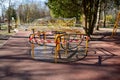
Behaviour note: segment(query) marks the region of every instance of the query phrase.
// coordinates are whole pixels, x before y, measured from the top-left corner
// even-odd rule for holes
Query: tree
[[[17,18],[16,10],[12,7],[14,6],[10,6],[7,10],[6,12],[6,16],[8,20],[9,24],[8,23],[9,27],[12,19],[13,17],[14,19],[16,24]],[[12,26],[11,25],[11,27],[12,27]],[[9,32],[10,34],[10,31]]]
[[[1,23],[2,21],[0,16],[0,31],[1,29]]]
[[[85,16],[85,31],[88,36],[91,36],[89,35],[93,34],[93,32],[95,25],[97,17],[98,6],[99,4],[99,0],[82,0],[83,10],[83,12]]]
[[[22,23],[28,23],[34,21],[35,19],[41,18],[41,17],[49,16],[49,15],[46,15],[46,14],[49,14],[49,11],[44,7],[43,6],[36,3],[30,3],[29,4],[27,3],[27,4],[21,4],[21,5],[20,4],[17,10],[20,18],[20,22],[22,22]],[[45,14],[45,13],[47,13]]]
[[[87,35],[90,36],[92,34],[93,34],[94,29],[97,23],[98,24],[100,20],[100,14],[102,10],[104,13],[105,14],[103,18],[104,18],[104,26],[106,23],[106,14],[107,16],[109,9],[110,11],[111,3],[113,6],[113,1],[109,0],[48,0],[48,3],[46,3],[48,6],[51,12],[51,15],[52,13],[54,17],[72,17],[74,16],[78,18],[78,20],[82,12],[85,17],[85,23],[84,27],[85,26],[84,28]],[[120,0],[113,0],[116,1],[116,5],[120,5],[118,4],[120,1]],[[96,15],[99,14],[99,16]]]
[[[11,0],[9,0],[9,4],[8,11],[5,13],[7,13],[8,21],[8,33],[10,33],[11,26],[10,25],[10,21],[11,21],[10,17],[11,13],[10,8],[11,4]]]
[[[60,17],[67,18],[76,17],[77,19],[78,20],[79,20],[81,12],[81,8],[80,10],[81,7],[80,2],[81,4],[81,0],[48,0],[48,3],[47,1],[46,6],[47,4],[53,17],[57,18]]]
[[[9,2],[8,7],[7,11],[6,9],[6,14],[5,14],[8,21],[8,33],[12,32],[11,31],[12,26],[10,25],[11,23],[12,18],[14,18],[16,23],[17,19],[16,9],[15,11],[13,4],[12,6],[11,0],[7,1]]]
[[[114,0],[115,5],[119,10],[120,8],[120,0]]]
[[[96,26],[96,30],[99,30],[99,28],[101,25],[101,20],[100,22],[101,16],[101,12],[102,4],[102,0],[100,0],[99,3],[97,14],[97,19],[96,24],[95,28]]]
[[[108,24],[107,20],[107,16],[110,15],[114,18],[111,19],[114,20],[116,12],[116,9],[114,5],[115,5],[114,1],[112,0],[101,0],[101,10],[103,22],[103,26],[104,28],[107,27],[106,24],[107,22]]]
[[[84,27],[86,34],[90,36],[90,34],[92,34],[94,29],[97,17],[98,6],[99,4],[99,0],[61,0],[63,1],[59,0],[48,0],[48,3],[47,4],[51,11],[55,16],[56,17],[77,17],[75,18],[79,19],[81,13],[83,13],[85,17],[85,27]]]
[[[4,2],[7,0],[0,0],[0,4],[2,16],[0,18],[0,31],[1,29],[1,22],[5,21],[4,20],[4,13],[5,7]]]

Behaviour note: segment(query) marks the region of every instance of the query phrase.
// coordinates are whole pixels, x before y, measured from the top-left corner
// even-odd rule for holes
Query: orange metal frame
[[[116,19],[112,33],[111,37],[114,37],[112,36],[116,35],[116,33],[120,19],[120,12],[119,12]]]

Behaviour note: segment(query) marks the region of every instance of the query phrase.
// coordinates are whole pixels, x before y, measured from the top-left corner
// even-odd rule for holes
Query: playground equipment
[[[34,52],[35,44],[39,45],[40,46],[44,46],[42,47],[46,48],[46,46],[52,47],[52,52],[48,54],[54,54],[52,55],[53,57],[55,62],[63,61],[68,62],[78,61],[85,58],[87,56],[88,48],[88,39],[89,39],[85,34],[81,33],[82,32],[76,29],[71,28],[75,23],[75,19],[73,18],[71,19],[54,19],[51,21],[49,21],[50,25],[55,26],[55,29],[53,27],[52,30],[42,31],[38,30],[36,33],[33,28],[33,34],[30,34],[29,39],[30,44],[31,42],[31,48],[32,58],[34,58]],[[48,26],[48,30],[50,28],[52,28]],[[57,26],[59,27],[56,28],[56,26]]]
[[[116,19],[112,33],[111,37],[113,37],[116,33],[120,19],[120,12],[119,12],[116,18]]]

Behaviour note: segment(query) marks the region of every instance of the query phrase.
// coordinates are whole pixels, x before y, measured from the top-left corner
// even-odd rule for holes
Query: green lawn
[[[11,28],[11,33],[8,33],[8,26],[6,25],[2,25],[1,27],[0,34],[3,35],[13,35],[14,33],[14,32]]]

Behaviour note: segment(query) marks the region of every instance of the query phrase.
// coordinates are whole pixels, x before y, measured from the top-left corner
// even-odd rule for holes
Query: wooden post
[[[60,47],[60,34],[57,34],[55,37],[55,44],[56,42],[55,53],[54,57],[55,59],[55,63],[57,63],[58,51],[59,53]]]
[[[34,43],[32,43],[31,46],[32,49],[31,50],[32,55],[31,53],[32,57],[33,59],[34,57]]]
[[[31,46],[31,53],[33,59],[34,57],[34,46],[35,48],[34,43],[32,43]],[[35,32],[34,29],[32,29],[33,35],[33,37],[35,37],[35,33],[34,35]]]
[[[102,63],[102,56],[98,56],[98,65],[101,65]]]
[[[32,31],[34,35],[35,32],[35,29],[33,27]]]
[[[113,30],[111,35],[111,39],[114,35],[116,35],[117,30],[120,19],[120,12],[119,12],[116,19]]]

